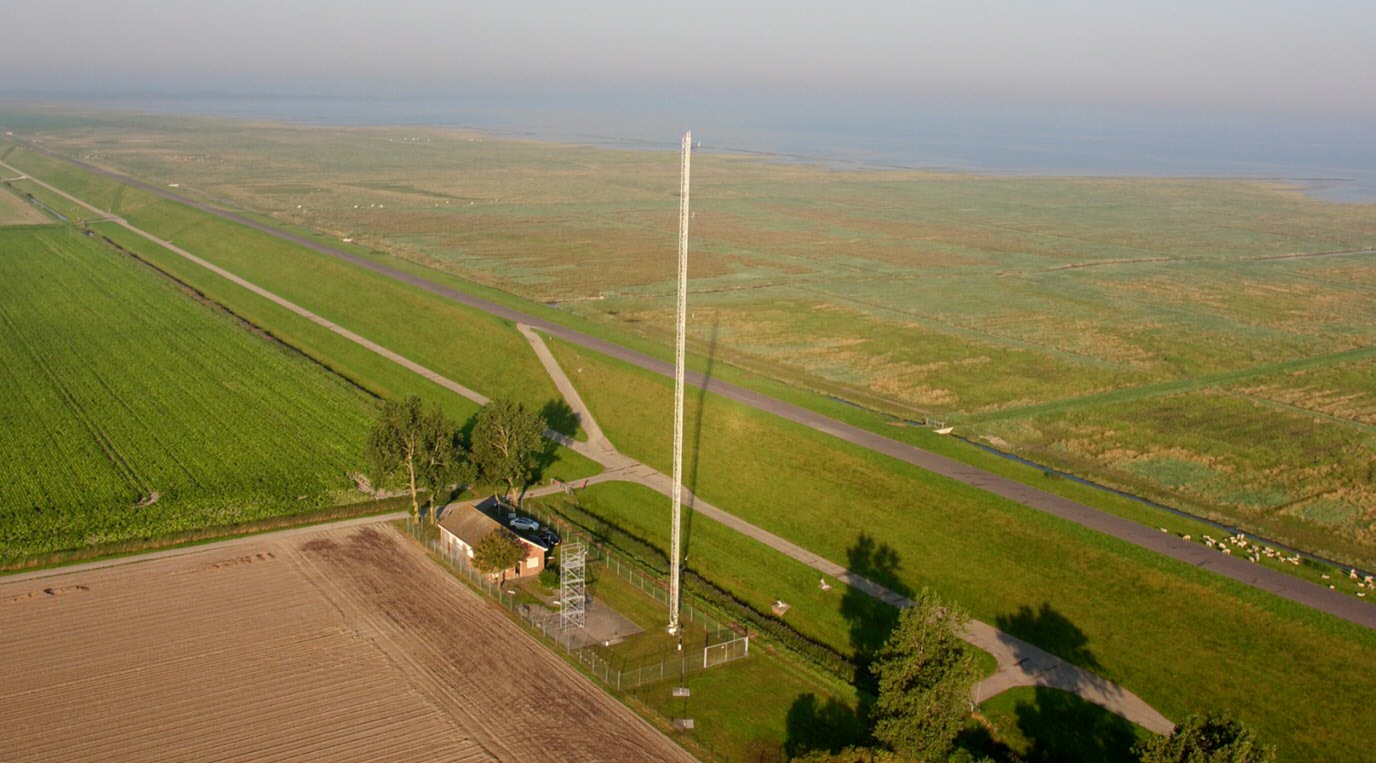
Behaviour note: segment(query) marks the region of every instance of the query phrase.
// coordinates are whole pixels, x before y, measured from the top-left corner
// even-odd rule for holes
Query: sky
[[[942,98],[1080,106],[1198,109],[1376,120],[1376,3],[1371,0],[941,0],[789,0],[700,0],[695,3],[617,0],[561,2],[542,0],[233,0],[5,0],[0,6],[0,93],[123,89],[222,90],[282,89],[361,92],[576,89],[688,92],[716,89],[897,99]]]

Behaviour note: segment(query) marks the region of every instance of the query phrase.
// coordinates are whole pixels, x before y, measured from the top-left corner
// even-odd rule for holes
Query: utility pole
[[[689,208],[689,177],[692,142],[690,130],[683,135],[681,150],[681,177],[679,226],[676,353],[672,506],[671,513],[670,608],[669,633],[677,633],[680,627],[679,617],[681,594],[680,566],[681,552],[681,509],[683,446],[683,425],[687,283],[688,226],[690,217]]]

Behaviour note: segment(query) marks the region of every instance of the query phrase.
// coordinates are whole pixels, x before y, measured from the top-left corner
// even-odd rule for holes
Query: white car
[[[530,518],[517,516],[508,521],[509,526],[514,529],[529,532],[534,532],[540,530],[540,524],[535,520]]]

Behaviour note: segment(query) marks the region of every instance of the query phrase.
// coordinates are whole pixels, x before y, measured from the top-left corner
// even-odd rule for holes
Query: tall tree
[[[897,626],[877,654],[871,669],[878,679],[878,697],[874,709],[874,736],[901,756],[918,761],[944,761],[970,712],[971,691],[979,674],[959,635],[969,617],[953,606],[944,605],[935,594],[925,590],[918,594],[914,605],[902,611]]]
[[[476,471],[467,452],[463,447],[457,425],[436,407],[422,418],[421,440],[422,445],[416,471],[417,483],[428,490],[428,511],[431,521],[436,520],[437,498],[446,494],[451,485],[466,485],[475,481]]]
[[[1169,737],[1154,737],[1136,749],[1142,763],[1274,763],[1276,756],[1275,749],[1258,741],[1251,729],[1236,720],[1221,714],[1194,715],[1188,717],[1177,726]]]
[[[519,489],[524,488],[534,473],[536,458],[541,449],[544,424],[536,413],[509,399],[498,399],[490,402],[479,412],[472,434],[472,453],[474,461],[484,480],[507,484],[509,498],[514,499]]]
[[[528,549],[515,534],[505,528],[499,528],[480,539],[473,547],[473,564],[480,570],[488,574],[500,573],[502,585],[504,584],[507,573],[527,558]]]
[[[401,474],[406,481],[411,500],[412,519],[419,519],[418,489],[424,486],[430,490],[432,505],[435,491],[446,486],[451,479],[462,476],[463,451],[457,440],[456,427],[437,406],[425,411],[419,398],[412,396],[400,403],[390,402],[385,404],[368,440],[367,455],[379,478]]]

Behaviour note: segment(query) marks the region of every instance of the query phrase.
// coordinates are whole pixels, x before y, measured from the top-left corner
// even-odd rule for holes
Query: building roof
[[[492,532],[505,526],[488,512],[499,511],[494,500],[489,498],[476,502],[457,502],[446,505],[442,511],[438,524],[471,547]],[[531,538],[511,528],[506,528],[528,545],[533,546],[543,551],[549,551],[548,546],[537,538]]]
[[[481,511],[471,501],[446,505],[438,524],[471,547],[492,532],[503,527],[499,522]]]

